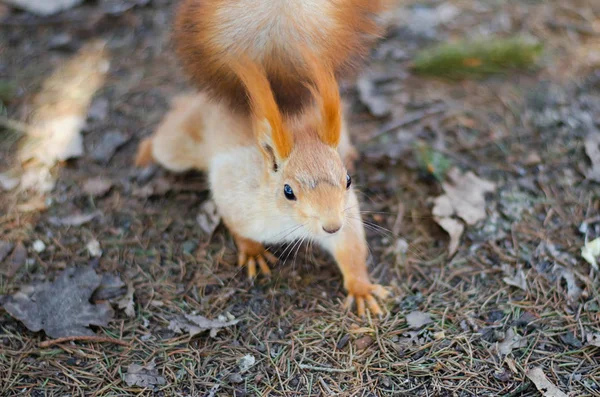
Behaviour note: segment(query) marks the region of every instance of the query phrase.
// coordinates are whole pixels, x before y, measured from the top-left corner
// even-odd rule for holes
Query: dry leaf
[[[590,133],[585,140],[584,144],[587,155],[591,159],[592,166],[586,173],[586,179],[592,180],[596,182],[600,182],[600,132],[594,129],[594,132]]]
[[[414,311],[406,315],[406,320],[409,328],[414,329],[418,329],[425,325],[432,323],[433,321],[430,314],[418,311]]]
[[[101,249],[99,241],[95,239],[92,240],[91,240],[86,244],[86,248],[91,256],[94,257],[98,257],[102,256],[103,251]]]
[[[541,392],[544,397],[569,397],[559,389],[551,382],[548,380],[541,367],[536,367],[527,371],[526,375],[535,385],[537,389]]]
[[[503,279],[504,282],[509,285],[514,286],[523,290],[526,291],[527,289],[526,275],[522,269],[518,269],[515,273],[511,266],[504,264],[502,267],[503,271],[506,276]]]
[[[560,278],[564,279],[567,284],[567,297],[570,303],[577,301],[581,295],[583,291],[578,286],[574,275],[572,271],[561,266],[555,265],[555,270]]]
[[[212,235],[218,226],[220,222],[220,216],[214,201],[208,200],[201,206],[199,215],[197,217],[197,221],[201,229],[208,235]]]
[[[255,364],[256,360],[254,356],[252,355],[247,355],[243,357],[238,361],[238,365],[240,369],[240,373],[243,373],[249,370]]]
[[[156,385],[165,385],[166,381],[164,377],[160,376],[158,372],[155,368],[154,358],[150,363],[144,366],[133,364],[128,366],[127,372],[124,376],[124,379],[128,386],[135,386],[147,388],[148,387],[152,387]]]
[[[55,281],[51,283],[46,282],[29,288],[28,294],[22,291],[8,298],[4,306],[8,313],[23,322],[30,331],[37,332],[43,329],[49,337],[55,338],[84,335],[93,336],[94,332],[88,327],[89,325],[106,326],[112,317],[114,313],[108,304],[90,304],[89,299],[101,283],[101,279],[90,266],[86,268],[70,268],[61,273]]]
[[[127,286],[121,279],[119,276],[108,274],[103,274],[100,286],[95,290],[91,298],[92,302],[94,302],[112,299],[119,297],[125,294],[127,290]]]
[[[370,346],[373,342],[373,338],[370,335],[366,335],[356,340],[355,343],[356,350],[363,350]]]
[[[95,197],[101,197],[107,194],[110,189],[111,189],[113,185],[112,181],[109,180],[102,177],[98,177],[94,178],[88,179],[85,183],[82,188],[85,193]]]
[[[600,347],[600,333],[587,333],[586,336],[586,340],[588,345],[597,346],[595,347]]]
[[[451,218],[442,218],[434,217],[434,220],[447,232],[450,237],[450,241],[448,251],[449,256],[453,256],[457,250],[460,242],[460,239],[464,231],[464,225],[459,221],[455,219]]]
[[[211,320],[199,315],[186,315],[183,317],[179,317],[170,321],[168,329],[178,333],[188,332],[191,337],[205,331],[210,330],[210,336],[214,338],[220,329],[237,324],[240,320],[234,319],[227,321],[224,319]]]
[[[442,184],[445,194],[435,198],[432,212],[434,219],[450,236],[449,255],[452,256],[457,251],[461,237],[464,231],[464,226],[455,216],[462,218],[468,225],[473,225],[486,218],[485,203],[485,194],[495,190],[495,184],[479,178],[471,172],[462,175],[457,168],[453,168],[448,172],[448,176],[451,180],[452,184],[445,182]]]
[[[581,255],[587,262],[591,264],[593,268],[597,271],[599,270],[597,259],[600,255],[600,238],[597,238],[591,241],[586,241],[585,245],[583,246],[581,251]]]
[[[494,183],[481,179],[471,172],[463,174],[456,168],[452,168],[447,174],[452,183],[442,182],[443,188],[456,214],[461,218],[469,225],[473,225],[486,218],[485,203],[485,194],[490,193],[495,191],[496,187]]]
[[[507,355],[511,353],[513,349],[523,348],[527,346],[527,340],[516,333],[514,331],[512,328],[509,328],[506,333],[504,341],[503,341],[497,345],[497,351],[502,355]]]
[[[72,58],[56,69],[55,73],[46,80],[42,89],[35,99],[33,114],[24,147],[20,150],[19,155],[23,162],[33,158],[50,168],[55,162],[81,156],[84,152],[81,131],[85,124],[88,109],[92,99],[98,89],[103,86],[109,67],[109,58],[103,41],[93,41],[85,46]],[[50,1],[39,1],[35,3],[56,3],[56,0]]]
[[[117,303],[119,309],[123,309],[126,315],[131,318],[135,317],[135,307],[133,299],[134,292],[134,288],[132,283],[128,283],[127,294],[120,300]]]
[[[51,217],[48,220],[50,223],[56,226],[73,226],[77,227],[87,223],[91,221],[102,214],[100,211],[96,211],[88,214],[79,214],[66,217],[63,218]]]

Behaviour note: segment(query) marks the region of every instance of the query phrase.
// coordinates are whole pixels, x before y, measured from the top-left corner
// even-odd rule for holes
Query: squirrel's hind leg
[[[201,170],[207,170],[207,151],[203,136],[205,125],[205,111],[203,98],[196,94],[183,94],[173,99],[171,110],[164,117],[156,130],[151,137],[144,139],[139,146],[135,162],[138,167],[147,166],[154,162],[173,172],[183,172],[194,169]]]

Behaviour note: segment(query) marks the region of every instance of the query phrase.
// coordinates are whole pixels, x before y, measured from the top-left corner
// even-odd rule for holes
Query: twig
[[[369,138],[369,141],[375,140],[384,135],[397,129],[416,122],[421,120],[432,115],[440,113],[446,110],[446,106],[436,106],[420,111],[416,111],[411,113],[407,115],[403,118],[399,120],[390,122],[385,125],[373,136]]]
[[[334,368],[322,367],[315,366],[304,364],[298,364],[301,369],[306,369],[310,370],[327,372],[334,373],[342,373],[351,372],[355,371],[355,367],[353,366],[349,368],[343,369]]]
[[[128,342],[118,339],[108,337],[96,336],[71,336],[65,337],[44,341],[39,344],[39,347],[43,348],[48,347],[66,342],[73,341],[96,342],[100,342],[111,343],[123,346],[127,346],[131,345]]]

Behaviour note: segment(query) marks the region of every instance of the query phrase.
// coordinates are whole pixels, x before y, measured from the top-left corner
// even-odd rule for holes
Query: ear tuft
[[[251,106],[252,112],[254,131],[256,137],[259,142],[267,141],[271,142],[279,159],[285,159],[290,155],[293,145],[293,141],[291,133],[285,128],[281,114],[276,102],[268,80],[264,71],[257,63],[252,61],[245,55],[241,60],[232,60],[231,63],[233,70],[246,88]]]
[[[307,49],[303,49],[303,55],[314,84],[309,86],[315,100],[318,104],[320,108],[322,119],[322,123],[319,129],[319,136],[323,142],[335,148],[339,145],[341,134],[341,121],[342,117],[341,104],[339,89],[333,70],[329,65],[324,64],[318,60],[311,51]]]

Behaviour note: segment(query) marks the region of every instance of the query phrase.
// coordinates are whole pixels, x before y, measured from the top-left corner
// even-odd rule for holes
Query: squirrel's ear
[[[285,159],[291,154],[293,143],[292,135],[285,126],[279,109],[277,105],[270,85],[264,71],[257,64],[246,57],[242,57],[240,61],[236,60],[231,62],[233,70],[243,83],[246,89],[250,103],[252,112],[254,134],[260,147],[264,154],[274,158],[277,164]]]
[[[310,75],[314,84],[308,84],[308,88],[311,90],[312,94],[320,109],[322,120],[319,130],[319,136],[324,143],[335,148],[339,145],[341,135],[342,115],[340,94],[338,85],[332,68],[328,65],[324,64],[311,53],[310,50],[304,49],[303,55]]]

